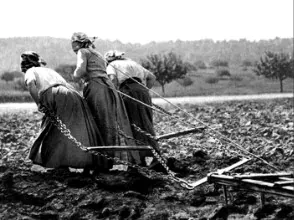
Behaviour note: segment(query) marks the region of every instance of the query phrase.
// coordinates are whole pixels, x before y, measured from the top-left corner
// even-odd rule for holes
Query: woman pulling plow
[[[103,146],[104,142],[101,133],[98,129],[86,102],[74,88],[65,81],[58,73],[51,69],[45,67],[46,63],[36,52],[28,51],[21,54],[21,69],[24,74],[25,83],[33,99],[36,103],[41,111],[44,110],[49,111],[58,116],[61,121],[66,124],[72,135],[83,144],[87,146]],[[49,117],[45,114],[42,121],[40,134],[36,139],[29,153],[29,158],[35,164],[48,168],[62,168],[66,167],[90,169],[104,168],[106,169],[110,167],[109,162],[106,158],[92,155],[73,145],[72,141],[67,138],[51,121]]]

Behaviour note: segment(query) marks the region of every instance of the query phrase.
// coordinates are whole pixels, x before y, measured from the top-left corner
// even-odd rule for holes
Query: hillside
[[[228,61],[230,65],[240,65],[244,60],[257,61],[264,51],[269,50],[277,52],[293,53],[293,39],[289,38],[285,39],[277,38],[272,40],[248,41],[246,39],[226,41],[214,41],[209,39],[196,41],[184,41],[152,42],[143,45],[139,44],[124,44],[119,41],[111,41],[98,39],[95,43],[98,50],[103,54],[108,50],[115,49],[125,51],[128,57],[138,61],[143,58],[152,53],[159,53],[171,50],[178,54],[186,61],[193,63],[200,60],[209,63],[216,59],[220,59]],[[19,69],[19,57],[20,53],[26,50],[34,50],[40,53],[47,62],[49,67],[53,67],[54,68],[61,64],[70,64],[75,63],[75,55],[71,49],[70,39],[66,39],[47,37],[25,37],[23,38],[0,38],[0,74],[7,70],[11,71]]]

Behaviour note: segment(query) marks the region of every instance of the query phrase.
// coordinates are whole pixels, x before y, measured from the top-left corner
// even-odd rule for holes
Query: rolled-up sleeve
[[[85,53],[81,50],[79,50],[77,54],[77,64],[76,68],[74,72],[74,77],[77,78],[82,78],[87,72],[87,58]]]
[[[34,84],[36,84],[36,78],[32,67],[31,69],[27,70],[26,74],[25,72],[24,82],[25,80],[25,85],[28,86],[33,83]]]

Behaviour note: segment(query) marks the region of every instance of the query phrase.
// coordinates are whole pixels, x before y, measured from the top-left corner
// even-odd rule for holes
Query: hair
[[[96,37],[93,37],[93,40],[90,40],[90,39],[85,33],[81,32],[77,32],[73,33],[71,40],[73,44],[74,41],[75,42],[79,43],[80,48],[91,48],[95,49],[94,40],[95,42]]]
[[[33,51],[27,51],[23,53],[22,52],[20,59],[21,57],[21,68],[23,72],[25,72],[29,69],[33,67],[40,67],[42,65],[46,65],[46,63],[40,56],[40,55]]]
[[[87,40],[83,42],[78,42],[81,44],[81,48],[91,48],[95,49],[95,46],[92,41],[88,39],[89,40]]]

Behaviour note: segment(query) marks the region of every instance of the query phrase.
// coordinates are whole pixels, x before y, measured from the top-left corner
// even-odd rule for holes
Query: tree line
[[[220,60],[225,61],[232,65],[240,65],[245,62],[250,63],[256,62],[262,54],[266,51],[289,53],[293,53],[293,38],[276,38],[271,40],[249,41],[245,39],[225,41],[215,41],[208,39],[193,41],[180,41],[182,40],[163,42],[151,42],[147,44],[124,44],[119,41],[113,41],[98,39],[95,41],[95,45],[99,52],[103,54],[109,50],[115,49],[125,52],[126,56],[136,61],[143,59],[151,54],[160,54],[168,52],[172,52],[180,56],[186,62],[196,65],[211,66],[213,61]],[[19,55],[26,50],[33,50],[38,52],[47,62],[51,68],[55,68],[63,64],[74,64],[76,59],[75,55],[71,48],[70,39],[55,38],[49,37],[19,37],[17,38],[0,38],[0,75],[5,71],[10,71],[19,70]]]
[[[205,64],[201,63],[198,63],[200,66],[186,62],[182,59],[182,57],[173,52],[167,52],[169,53],[151,54],[140,60],[141,65],[156,75],[157,81],[160,85],[162,89],[163,95],[165,92],[165,85],[177,79],[183,79],[187,73],[191,70],[197,70],[197,68],[206,68]],[[253,70],[257,75],[261,75],[267,78],[270,78],[278,80],[280,84],[280,92],[283,92],[283,81],[288,78],[294,78],[294,61],[293,54],[291,55],[287,53],[280,53],[269,51],[265,51],[263,55],[254,64],[249,61],[244,62],[242,65],[245,66],[253,66]],[[75,65],[67,64],[62,64],[54,69],[59,73],[68,81],[73,83],[72,74],[75,68]],[[6,71],[1,75],[1,79],[7,82],[10,81],[15,80],[15,78],[19,78],[23,75],[17,71]],[[211,64],[215,67],[223,66],[226,67],[229,65],[228,61],[222,60],[216,60]],[[218,73],[220,76],[231,75],[227,70],[219,70]],[[76,85],[79,87],[80,85]]]

